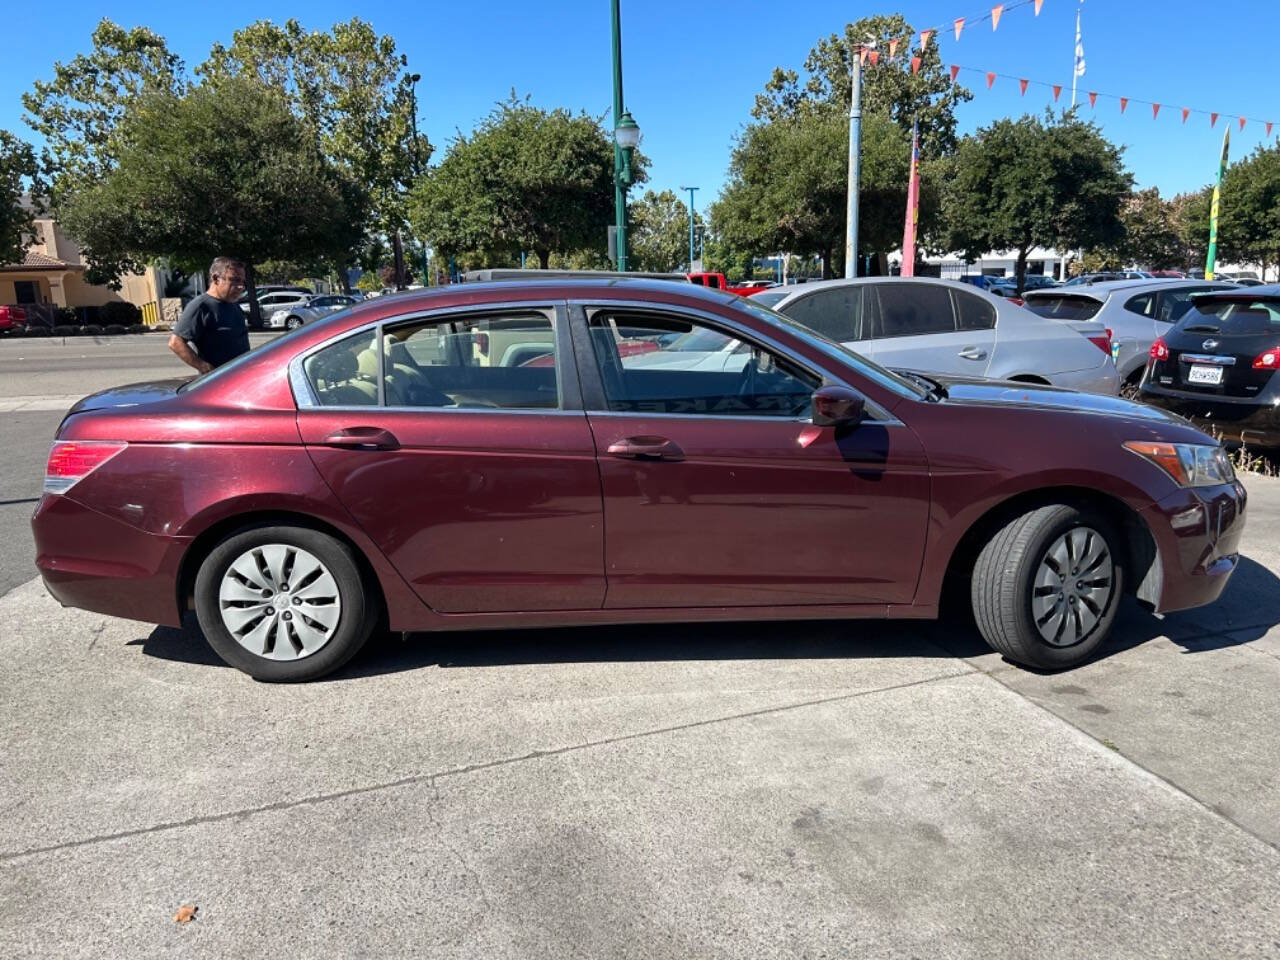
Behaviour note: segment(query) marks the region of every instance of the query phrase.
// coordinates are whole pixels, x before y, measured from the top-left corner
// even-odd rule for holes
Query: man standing
[[[250,350],[247,327],[243,312],[236,301],[245,288],[245,268],[241,262],[225,257],[217,257],[210,267],[211,282],[206,292],[196,297],[186,306],[170,337],[169,347],[180,359],[203,374]]]

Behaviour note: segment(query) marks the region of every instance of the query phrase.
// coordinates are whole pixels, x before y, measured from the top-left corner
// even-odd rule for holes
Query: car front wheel
[[[1124,571],[1113,526],[1103,515],[1062,503],[1033,509],[1009,521],[986,542],[975,563],[971,585],[972,606],[979,631],[993,648],[1013,661],[1043,669],[1065,669],[1085,661],[1110,635],[1122,594]]]
[[[290,316],[286,320],[284,325],[287,330],[295,330],[303,325],[303,321],[298,317],[294,316]]]
[[[195,585],[197,615],[204,635],[222,659],[259,680],[285,682],[315,679],[341,667],[357,653],[372,631],[376,617],[369,590],[349,547],[325,533],[300,527],[272,526],[248,529],[228,537],[212,550],[199,569]]]

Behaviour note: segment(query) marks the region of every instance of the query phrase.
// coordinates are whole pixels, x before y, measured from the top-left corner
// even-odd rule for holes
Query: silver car
[[[1066,323],[1042,318],[1009,301],[961,283],[941,279],[885,277],[827,281],[768,290],[751,298],[887,367],[972,377],[1050,384],[1100,394],[1117,394],[1119,383],[1103,325],[1091,322]]]
[[[1193,294],[1220,289],[1240,289],[1234,284],[1215,281],[1156,279],[1119,280],[1067,288],[1057,288],[1025,293],[1024,298],[1026,308],[1043,317],[1070,321],[1095,320],[1110,331],[1113,354],[1123,393],[1135,396],[1152,344],[1191,308]]]
[[[267,319],[266,325],[271,328],[296,329],[304,324],[336,312],[359,302],[359,298],[351,295],[314,295],[277,307]]]

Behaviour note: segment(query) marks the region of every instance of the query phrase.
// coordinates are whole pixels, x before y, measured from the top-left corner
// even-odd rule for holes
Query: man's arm
[[[213,369],[212,365],[200,357],[183,338],[174,333],[169,338],[168,346],[182,361],[195,369],[201,374],[207,373]]]

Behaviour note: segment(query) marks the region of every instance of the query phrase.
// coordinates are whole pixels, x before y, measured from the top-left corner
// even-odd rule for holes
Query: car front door
[[[982,377],[986,375],[995,342],[993,325],[983,329],[961,329],[958,324],[951,291],[946,284],[905,280],[867,284],[867,299],[864,305],[864,324],[870,318],[872,338],[868,343],[870,356],[883,367],[965,376]]]
[[[811,396],[824,377],[721,317],[690,312],[592,304],[571,305],[578,358],[603,488],[608,608],[814,605],[911,602],[921,566],[929,503],[929,477],[924,452],[914,433],[883,410],[870,404],[866,421],[854,428],[816,427],[810,419]],[[671,350],[687,335],[713,331],[745,345],[745,362],[732,369],[708,369],[695,354],[658,365],[645,361],[652,353],[630,354],[618,351],[617,328]]]
[[[296,360],[290,374],[299,400],[298,424],[306,448],[329,487],[422,599],[437,612],[460,613],[600,609],[604,597],[602,512],[599,473],[560,305],[540,305],[433,313],[369,328]],[[490,348],[502,340],[503,358]]]

